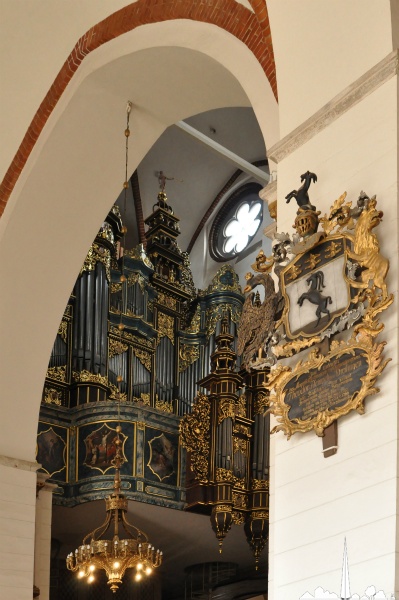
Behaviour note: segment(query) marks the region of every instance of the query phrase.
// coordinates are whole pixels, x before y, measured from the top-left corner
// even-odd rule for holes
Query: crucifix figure
[[[166,181],[169,180],[174,180],[174,177],[167,177],[162,170],[160,172],[159,170],[158,181],[160,186],[160,190],[163,192],[164,192],[166,185]]]

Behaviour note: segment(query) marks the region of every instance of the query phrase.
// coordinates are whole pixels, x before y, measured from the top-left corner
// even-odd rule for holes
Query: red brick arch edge
[[[213,24],[225,30],[247,45],[261,65],[270,83],[274,94],[277,100],[277,85],[273,49],[265,0],[250,0],[254,13],[234,0],[139,0],[114,13],[88,30],[78,41],[57,76],[38,109],[6,174],[0,186],[0,216],[3,214],[6,204],[34,146],[50,115],[85,56],[109,41],[142,25],[177,19],[188,19]]]

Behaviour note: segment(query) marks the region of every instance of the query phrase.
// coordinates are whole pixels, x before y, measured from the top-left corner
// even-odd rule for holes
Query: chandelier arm
[[[107,513],[106,518],[103,524],[102,524],[84,537],[82,544],[87,545],[88,540],[93,541],[91,540],[95,541],[98,539],[106,532],[109,527],[110,523],[110,515],[111,514]]]
[[[132,532],[135,532],[137,537],[139,537],[143,539],[143,541],[148,542],[149,540],[147,535],[142,531],[138,528],[131,524],[127,519],[124,513],[122,515],[122,524],[126,532],[133,537],[134,537],[134,533]]]

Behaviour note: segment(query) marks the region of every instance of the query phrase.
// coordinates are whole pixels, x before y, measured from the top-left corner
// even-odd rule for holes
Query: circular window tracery
[[[260,184],[252,182],[241,186],[229,196],[217,214],[212,225],[209,240],[209,248],[211,257],[218,262],[224,262],[232,259],[239,255],[250,243],[256,234],[262,222],[263,214],[263,206],[262,202],[259,198],[259,191],[263,188]]]

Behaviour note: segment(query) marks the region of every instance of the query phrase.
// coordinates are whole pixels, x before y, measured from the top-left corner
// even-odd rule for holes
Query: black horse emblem
[[[299,207],[300,208],[305,209],[316,210],[315,206],[310,203],[308,192],[311,182],[317,182],[317,175],[309,171],[301,175],[301,180],[304,184],[297,190],[293,190],[285,197],[288,204],[292,198],[295,198]]]
[[[298,304],[301,306],[306,299],[313,304],[317,305],[316,314],[318,318],[316,325],[316,327],[318,326],[323,313],[327,315],[328,319],[330,319],[330,313],[326,305],[333,303],[330,296],[322,297],[321,290],[325,287],[324,282],[324,275],[322,271],[318,271],[313,273],[306,279],[306,283],[310,286],[308,291],[301,295],[298,300]]]

